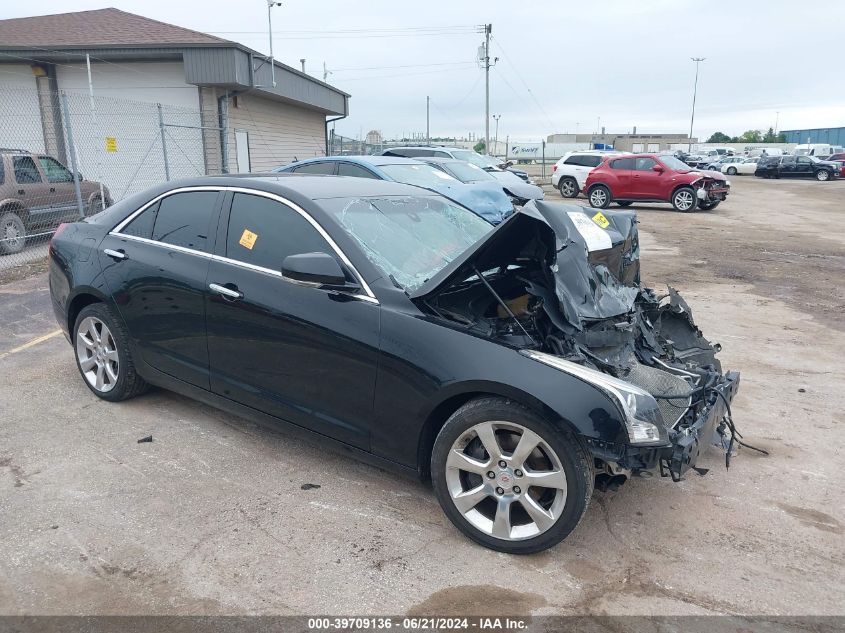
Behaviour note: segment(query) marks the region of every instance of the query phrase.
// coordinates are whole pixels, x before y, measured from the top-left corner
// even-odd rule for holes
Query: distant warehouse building
[[[171,167],[166,177],[266,170],[290,161],[325,154],[327,122],[347,116],[349,95],[313,77],[268,58],[238,43],[112,8],[97,10],[0,20],[0,146],[51,154],[69,165],[68,124],[58,94],[68,93],[75,149],[86,172],[100,170],[112,191],[144,179],[152,183],[164,179],[163,166]],[[91,64],[95,114],[88,104],[89,77],[87,61]]]
[[[840,127],[836,128],[821,128],[797,130],[783,130],[782,132],[785,136],[788,143],[804,144],[808,143],[813,144],[826,144],[840,146],[845,146],[845,127]]]

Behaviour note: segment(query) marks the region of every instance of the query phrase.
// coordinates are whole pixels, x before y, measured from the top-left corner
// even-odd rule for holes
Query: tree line
[[[716,132],[710,136],[706,143],[787,143],[785,133],[775,133],[771,126],[764,134],[761,130],[747,130],[742,135],[733,137],[727,135],[721,132]]]

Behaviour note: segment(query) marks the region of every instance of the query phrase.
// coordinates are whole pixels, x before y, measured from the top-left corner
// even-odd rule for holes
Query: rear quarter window
[[[195,191],[172,194],[160,201],[153,229],[152,239],[160,242],[194,250],[210,252],[211,221],[214,214],[218,193],[214,191]]]

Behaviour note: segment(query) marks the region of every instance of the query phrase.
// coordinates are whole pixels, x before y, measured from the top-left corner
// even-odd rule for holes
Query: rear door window
[[[160,202],[156,202],[142,212],[137,216],[127,225],[122,229],[121,233],[132,236],[151,240],[156,217]]]
[[[42,179],[41,175],[32,158],[28,156],[18,156],[13,158],[13,165],[16,181],[20,184],[26,184],[41,183]]]
[[[210,252],[209,236],[213,230],[211,225],[215,210],[218,193],[214,191],[195,191],[172,194],[160,201],[151,239],[168,244],[199,251]]]
[[[293,171],[293,173],[300,174],[313,174],[334,175],[335,171],[336,163],[332,161],[321,162],[311,163],[297,167]]]
[[[283,261],[288,255],[316,252],[323,252],[334,256],[334,251],[309,221],[287,205],[265,197],[248,194],[236,193],[233,198],[229,221],[226,246],[226,257],[242,262],[280,273]]]
[[[629,170],[633,169],[633,162],[634,162],[632,158],[623,158],[619,159],[616,159],[610,162],[610,168],[617,170]]]

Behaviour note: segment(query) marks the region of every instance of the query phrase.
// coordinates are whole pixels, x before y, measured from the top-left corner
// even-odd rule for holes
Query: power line
[[[366,70],[389,69],[425,67],[453,66],[468,65],[476,65],[476,61],[469,61],[467,62],[456,62],[434,63],[419,64],[399,65],[387,66],[365,67],[353,67],[332,69],[332,72],[343,72],[351,70]]]
[[[545,117],[554,132],[555,125],[533,92],[516,67],[505,52],[500,41],[491,35],[499,49],[504,59],[515,73],[525,88],[540,111]]]

